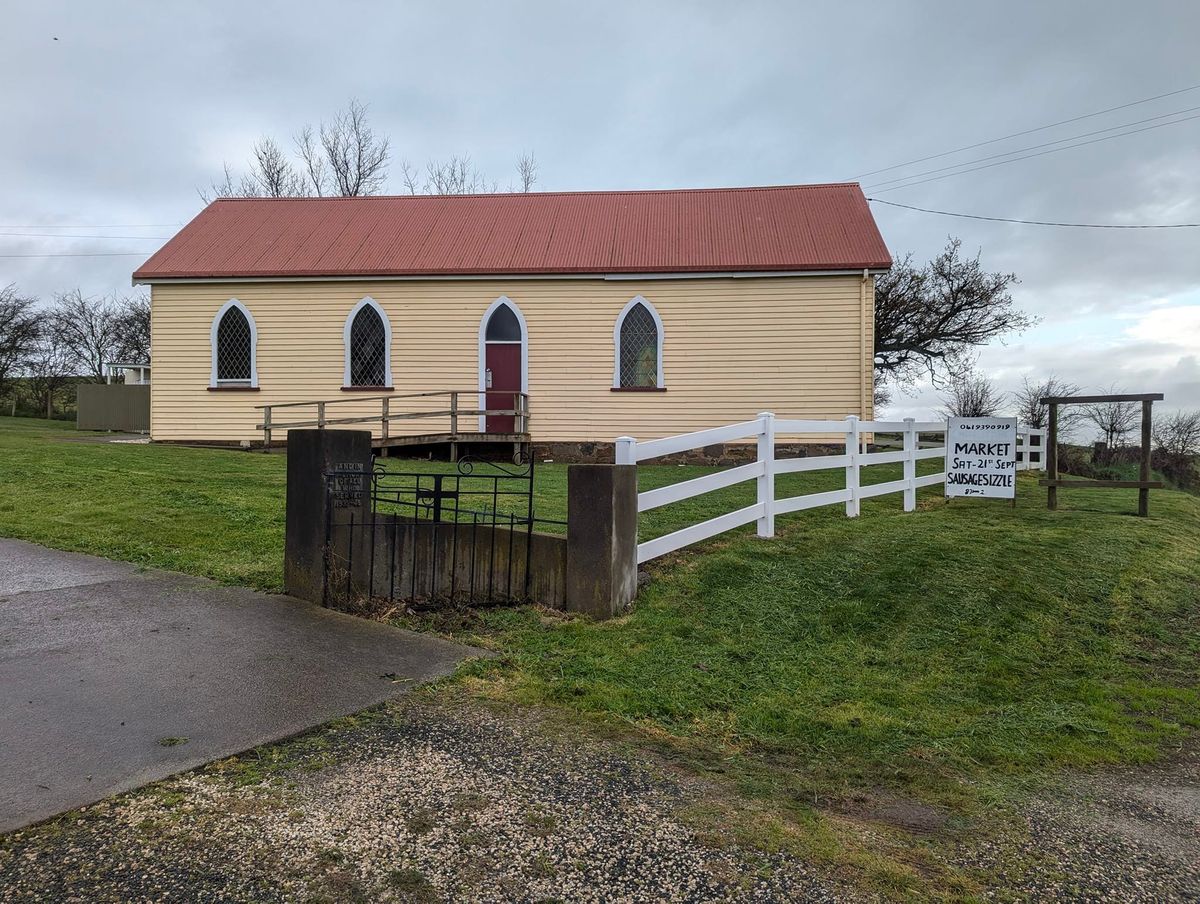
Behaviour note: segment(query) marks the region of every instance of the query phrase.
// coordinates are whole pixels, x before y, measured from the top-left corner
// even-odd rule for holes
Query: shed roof
[[[241,278],[763,272],[888,268],[892,261],[858,183],[753,188],[294,199],[223,199],[212,202],[134,273],[134,280]]]

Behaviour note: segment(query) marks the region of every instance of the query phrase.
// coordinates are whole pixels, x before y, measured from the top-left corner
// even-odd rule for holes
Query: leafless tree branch
[[[900,385],[910,384],[927,373],[936,385],[970,369],[976,348],[1012,332],[1024,331],[1036,321],[1015,307],[1009,288],[1018,281],[1014,274],[988,273],[981,266],[979,253],[973,258],[961,257],[961,241],[951,237],[942,253],[923,268],[913,264],[911,254],[897,262],[890,271],[877,279],[875,298],[875,368],[886,381]]]
[[[1005,394],[997,389],[990,379],[969,368],[952,376],[946,389],[942,396],[943,406],[940,414],[944,417],[994,417],[1003,407],[1005,400]]]
[[[83,296],[79,289],[70,291],[57,294],[48,313],[48,328],[70,355],[75,372],[86,375],[95,382],[103,382],[105,377],[105,365],[119,359],[121,347],[121,310],[116,298]]]
[[[527,152],[522,154],[517,163],[517,169],[520,192],[527,193],[532,191],[537,180],[538,165],[536,158],[532,152]]]
[[[345,111],[339,112],[329,124],[322,123],[317,131],[307,125],[293,138],[298,162],[293,162],[273,138],[265,136],[254,145],[248,171],[236,177],[228,164],[224,165],[223,179],[213,182],[208,190],[198,190],[205,203],[215,198],[234,197],[300,197],[329,195],[356,196],[380,193],[386,179],[389,156],[389,140],[376,134],[369,125],[366,105],[352,99]]]
[[[12,388],[11,381],[28,363],[31,356],[34,352],[41,333],[42,321],[35,307],[36,299],[21,294],[15,285],[11,284],[0,289],[0,394],[7,394]]]
[[[1133,402],[1103,402],[1086,405],[1082,409],[1084,418],[1097,428],[1100,437],[1108,449],[1114,449],[1123,444],[1124,439],[1140,421],[1140,406]],[[1120,394],[1120,390],[1111,386],[1106,394]]]
[[[1013,393],[1015,413],[1022,424],[1037,428],[1044,429],[1048,426],[1048,408],[1040,403],[1044,397],[1074,395],[1080,393],[1080,387],[1052,374],[1043,380],[1033,381],[1025,377],[1020,388]],[[1067,435],[1085,419],[1085,411],[1079,406],[1060,406],[1058,416],[1058,428],[1061,435]]]
[[[365,105],[352,99],[347,110],[339,113],[329,125],[322,123],[320,130],[320,139],[329,168],[331,178],[339,194],[345,197],[378,194],[386,178],[389,155],[389,140],[375,134],[367,120]]]

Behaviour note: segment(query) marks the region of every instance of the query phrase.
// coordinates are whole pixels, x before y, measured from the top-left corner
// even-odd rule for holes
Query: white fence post
[[[775,416],[773,412],[761,412],[758,416],[760,420],[760,431],[758,436],[757,453],[758,460],[763,466],[763,472],[757,479],[757,500],[762,509],[762,513],[757,523],[757,533],[759,537],[769,538],[775,536],[774,519],[775,497],[774,475],[775,471],[775,433],[774,426]]]
[[[636,464],[636,448],[637,442],[635,438],[627,436],[621,436],[616,439],[615,450],[615,464]]]
[[[904,418],[903,450],[906,454],[903,461],[903,477],[905,484],[905,488],[903,492],[903,509],[907,512],[915,511],[916,505],[917,492],[916,479],[916,453],[918,446],[918,434],[915,428],[915,418]]]
[[[846,468],[846,488],[849,494],[846,504],[846,516],[851,517],[857,517],[860,511],[859,488],[859,462],[860,448],[859,417],[851,415],[846,417],[846,439],[845,443],[848,462]]]

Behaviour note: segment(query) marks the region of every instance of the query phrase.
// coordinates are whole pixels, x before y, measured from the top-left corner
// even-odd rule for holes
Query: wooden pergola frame
[[[1139,490],[1138,503],[1138,516],[1148,517],[1149,490],[1162,488],[1162,482],[1151,480],[1152,403],[1164,399],[1164,394],[1150,393],[1146,394],[1131,394],[1058,396],[1041,398],[1040,403],[1049,407],[1046,465],[1047,476],[1038,482],[1047,488],[1047,503],[1050,510],[1057,509],[1057,489],[1061,488],[1135,488]],[[1058,406],[1064,404],[1101,404],[1115,402],[1140,402],[1142,406],[1140,472],[1137,481],[1078,479],[1060,479],[1058,469],[1057,440]]]

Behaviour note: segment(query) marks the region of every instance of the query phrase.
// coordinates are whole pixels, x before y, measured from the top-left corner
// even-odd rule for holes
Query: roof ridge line
[[[459,194],[403,194],[307,197],[219,197],[209,203],[240,202],[324,202],[369,201],[421,199],[461,199],[539,197],[686,194],[745,192],[761,192],[858,187],[862,190],[859,181],[845,182],[789,184],[752,186],[707,187],[664,189],[597,189],[520,192],[502,192]]]

